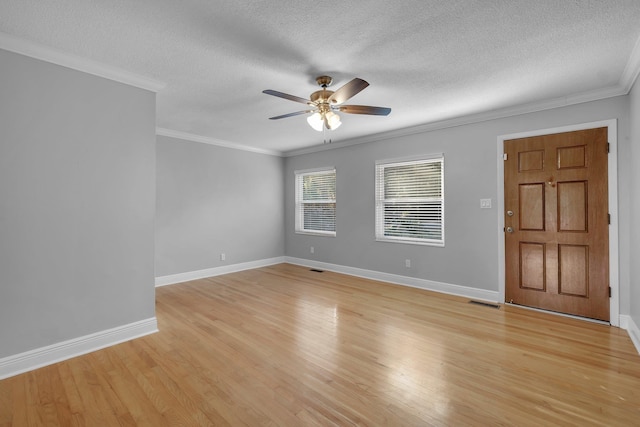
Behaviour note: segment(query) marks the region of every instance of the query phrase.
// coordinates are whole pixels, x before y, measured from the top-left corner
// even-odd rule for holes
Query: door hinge
[[[608,291],[610,299],[612,295],[612,289],[609,285]]]
[[[611,214],[609,214],[607,215],[608,219],[608,223],[610,226],[611,222]]]
[[[506,161],[508,160],[508,155],[507,153],[503,153],[503,160]]]
[[[610,153],[610,143],[607,143],[607,148],[606,146],[607,150],[607,153]]]

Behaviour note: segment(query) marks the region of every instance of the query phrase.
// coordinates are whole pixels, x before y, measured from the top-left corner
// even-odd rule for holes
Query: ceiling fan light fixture
[[[310,126],[315,130],[320,132],[323,128],[324,121],[320,113],[319,112],[315,112],[307,118],[307,121]]]
[[[334,130],[338,128],[341,124],[340,116],[332,111],[330,111],[326,113],[327,125],[330,130]]]

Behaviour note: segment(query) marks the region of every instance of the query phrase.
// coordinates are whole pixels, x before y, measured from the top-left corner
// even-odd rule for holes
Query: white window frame
[[[312,175],[323,175],[332,174],[336,175],[336,186],[337,188],[337,176],[335,167],[326,167],[322,168],[310,169],[294,171],[295,177],[295,232],[299,234],[303,234],[336,237],[336,231],[335,214],[334,217],[334,231],[319,230],[306,228],[304,222],[304,205],[308,203],[319,204],[334,204],[334,209],[337,209],[336,199],[308,200],[303,200],[303,191],[302,184],[305,176]]]
[[[437,154],[424,155],[398,159],[389,159],[376,161],[375,168],[375,197],[376,201],[375,224],[375,237],[377,241],[445,247],[445,205],[444,200],[445,196],[444,191],[444,154],[439,153]],[[440,202],[441,210],[441,235],[440,239],[417,237],[391,236],[385,235],[385,208],[386,204],[400,201],[423,202],[432,202],[436,200]],[[400,166],[425,163],[434,163],[437,162],[441,163],[440,179],[441,191],[441,197],[437,198],[415,198],[387,199],[384,194],[385,190],[384,175],[385,169]]]

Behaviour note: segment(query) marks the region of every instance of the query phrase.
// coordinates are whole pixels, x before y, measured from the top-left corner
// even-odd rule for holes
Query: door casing
[[[526,132],[498,136],[497,141],[498,162],[497,203],[497,211],[499,231],[498,248],[499,256],[498,261],[499,295],[501,303],[505,301],[505,244],[503,231],[505,226],[504,217],[504,166],[503,153],[504,141],[506,140],[566,132],[603,127],[608,127],[609,154],[608,159],[608,184],[609,212],[611,216],[611,223],[609,227],[609,277],[611,289],[610,308],[610,324],[614,326],[620,326],[619,299],[619,271],[618,264],[619,260],[618,245],[618,204],[617,181],[617,119],[585,123],[567,126],[535,130]]]

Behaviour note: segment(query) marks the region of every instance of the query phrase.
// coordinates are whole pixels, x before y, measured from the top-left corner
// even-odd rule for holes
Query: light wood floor
[[[97,426],[137,425],[294,426],[318,425],[421,426],[569,426],[640,426],[640,358],[624,330],[508,306],[497,309],[469,304],[468,300],[328,272],[316,273],[301,267],[283,264],[156,289],[159,333],[0,381],[0,426],[78,425]]]

